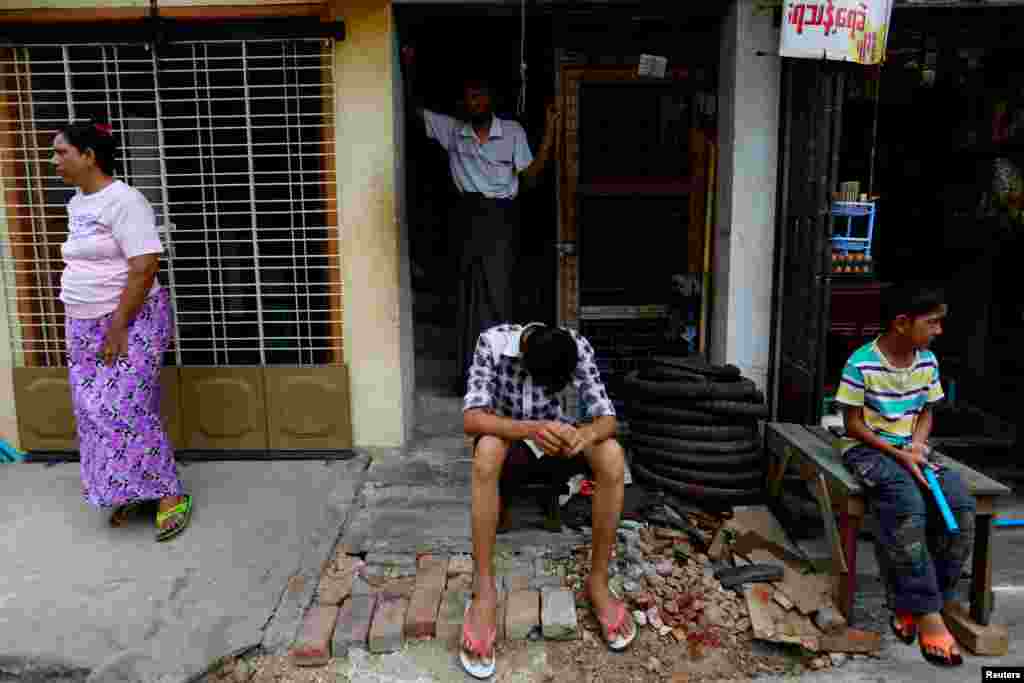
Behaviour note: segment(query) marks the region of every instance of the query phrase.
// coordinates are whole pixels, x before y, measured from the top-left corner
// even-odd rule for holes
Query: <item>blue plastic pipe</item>
[[[923,469],[933,495],[945,521],[948,530],[950,534],[959,534],[959,528],[941,488],[934,471],[929,467],[924,467]]]
[[[993,520],[993,526],[1000,527],[1017,527],[1024,526],[1024,519],[1005,519],[997,518]]]

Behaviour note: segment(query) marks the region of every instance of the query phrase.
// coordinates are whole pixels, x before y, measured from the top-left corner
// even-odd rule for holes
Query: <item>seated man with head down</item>
[[[472,476],[472,528],[475,577],[473,596],[465,621],[459,659],[472,676],[486,678],[494,673],[494,647],[498,596],[491,564],[501,504],[498,486],[504,464],[516,449],[529,449],[530,457],[585,458],[594,474],[592,571],[587,580],[587,595],[609,647],[616,651],[626,648],[638,633],[627,607],[609,592],[609,566],[624,498],[624,451],[614,437],[617,429],[616,413],[602,382],[590,343],[574,331],[534,323],[524,326],[504,323],[481,333],[468,372],[468,384],[464,402],[464,433],[475,437]],[[591,422],[577,426],[564,415],[557,394],[572,382]]]

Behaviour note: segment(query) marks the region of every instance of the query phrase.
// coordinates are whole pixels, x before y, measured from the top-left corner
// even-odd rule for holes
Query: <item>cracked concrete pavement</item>
[[[300,626],[303,611],[313,598],[321,568],[339,539],[355,552],[413,553],[420,549],[454,553],[469,552],[469,452],[459,431],[460,401],[425,391],[418,396],[419,424],[413,444],[406,450],[375,450],[346,462],[227,462],[184,465],[181,473],[197,504],[192,526],[183,536],[167,544],[154,543],[152,519],[139,520],[120,530],[107,527],[107,515],[90,508],[80,498],[77,464],[4,466],[0,492],[9,510],[0,539],[10,551],[0,569],[0,680],[47,681],[51,683],[181,683],[217,658],[259,643],[264,652],[283,654]],[[969,658],[963,671],[939,671],[922,662],[916,650],[888,642],[882,660],[848,663],[844,668],[802,676],[809,681],[968,680],[979,678],[981,663],[1016,664],[1022,662],[1024,635],[1024,530],[998,531],[995,541],[996,622],[1010,626],[1011,654],[997,661]],[[337,663],[341,680],[384,682],[464,680],[443,650],[428,643],[380,659],[361,654]],[[554,535],[528,525],[540,521],[540,511],[525,505],[517,512],[527,527],[499,537],[497,552],[576,545],[581,538],[572,532]],[[877,571],[870,546],[863,542],[859,556],[864,627],[883,629],[880,586],[871,584]],[[543,644],[520,653],[519,671],[544,672]],[[1014,498],[1000,511],[1024,517],[1024,499]],[[828,556],[828,547],[804,546],[815,556]]]
[[[81,498],[77,464],[4,466],[0,492],[9,514],[0,530],[0,544],[9,549],[0,572],[0,678],[10,675],[26,680],[84,680],[83,672],[90,672],[89,683],[112,683],[117,681],[175,683],[205,669],[215,658],[256,643],[274,652],[289,645],[316,587],[322,564],[330,554],[355,500],[370,460],[365,454],[348,461],[227,462],[181,465],[181,476],[197,503],[191,526],[182,536],[162,545],[155,542],[152,518],[140,518],[120,530],[107,526],[108,515],[87,506]]]

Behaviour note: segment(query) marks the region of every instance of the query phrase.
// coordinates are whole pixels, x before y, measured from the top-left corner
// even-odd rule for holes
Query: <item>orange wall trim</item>
[[[325,4],[315,2],[257,5],[187,6],[164,6],[159,8],[159,16],[175,19],[198,20],[251,19],[263,17],[318,17],[324,14]],[[40,9],[0,10],[0,23],[86,23],[110,21],[142,20],[149,15],[148,9],[136,8],[46,8]]]

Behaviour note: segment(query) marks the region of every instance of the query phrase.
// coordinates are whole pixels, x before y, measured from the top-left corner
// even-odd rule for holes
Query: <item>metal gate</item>
[[[0,264],[23,448],[73,449],[74,436],[64,358],[64,315],[58,297],[62,267],[60,247],[66,233],[65,205],[73,190],[63,186],[50,164],[53,136],[65,121],[109,121],[121,143],[120,177],[140,190],[153,205],[166,250],[160,278],[175,302],[176,334],[164,374],[164,414],[177,447],[192,449],[301,449],[350,447],[347,375],[342,364],[342,300],[335,168],[334,43],[332,39],[190,41],[186,43],[41,44],[0,47],[0,164],[6,220]]]
[[[836,187],[839,160],[844,82],[844,71],[841,65],[823,61],[786,59],[784,63],[782,135],[774,303],[774,332],[772,338],[772,419],[816,425],[821,418],[824,381],[826,339],[829,317],[830,284],[829,249],[831,231],[830,194]]]

